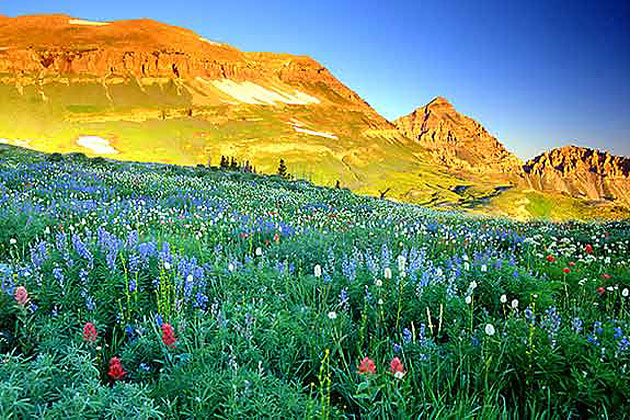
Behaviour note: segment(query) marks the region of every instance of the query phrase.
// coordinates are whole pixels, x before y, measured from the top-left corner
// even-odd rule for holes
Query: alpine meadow
[[[228,4],[210,7],[194,0],[180,6],[144,3],[145,12],[190,22],[197,32],[148,18],[121,20],[112,10],[134,16],[136,6],[113,1],[108,6],[69,1],[50,14],[47,4],[35,15],[28,6],[0,5],[0,47],[0,419],[630,419],[630,175],[628,101],[629,48],[610,56],[603,45],[629,46],[628,7],[608,0],[592,9],[578,2],[562,9],[563,26],[554,24],[558,12],[549,5],[511,5],[480,5],[484,12],[469,11],[465,2],[393,2],[388,6],[350,1],[303,5],[320,38],[338,37],[338,45],[312,52],[343,73],[344,84],[317,60],[300,54],[245,51],[209,37],[214,29],[193,16],[201,14],[247,46],[263,41],[282,48],[274,33],[312,48],[312,32],[284,1],[244,6],[236,14]],[[397,77],[417,90],[424,106],[401,101],[387,107],[365,81],[388,65],[398,73],[379,88],[396,91]],[[494,113],[505,118],[509,142],[462,112],[479,101],[486,125]],[[496,37],[476,58],[459,53],[456,67],[444,64],[465,46],[487,38]],[[572,92],[587,89],[601,111],[586,118]],[[591,141],[541,141],[539,133],[572,133],[579,127]],[[469,37],[431,31],[431,21],[447,17]],[[352,31],[368,36],[355,52],[345,49]],[[435,92],[448,75],[453,85],[448,99]],[[405,107],[412,112],[390,119],[380,113]],[[561,43],[568,39],[581,49],[580,60]],[[336,32],[335,12],[346,20],[347,32]],[[591,134],[595,128],[610,139],[605,145]],[[540,27],[549,44],[534,44]],[[489,96],[468,95],[483,84]],[[495,53],[505,60],[488,63],[482,58]],[[427,73],[408,70],[411,64],[433,69]],[[520,23],[532,24],[532,31],[522,35]],[[397,61],[373,59],[392,53]],[[361,96],[345,84],[361,86]],[[498,100],[510,86],[510,99]],[[411,16],[423,24],[406,25]],[[387,52],[378,47],[385,36]],[[373,107],[362,96],[377,99]]]

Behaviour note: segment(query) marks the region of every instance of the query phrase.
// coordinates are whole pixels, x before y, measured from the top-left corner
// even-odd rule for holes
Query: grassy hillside
[[[630,225],[626,223],[528,223],[442,211],[355,195],[346,190],[317,187],[310,183],[213,169],[90,159],[82,155],[49,155],[7,146],[0,149],[0,418],[453,418],[622,418],[629,412],[630,310]]]
[[[322,185],[334,185],[338,179],[342,185],[364,194],[378,195],[378,191],[391,187],[390,197],[418,202],[440,202],[458,199],[450,190],[461,181],[435,168],[425,150],[391,130],[387,132],[368,129],[371,123],[363,110],[341,107],[337,104],[305,105],[278,104],[274,106],[222,103],[222,93],[206,86],[196,88],[187,82],[178,88],[168,79],[153,82],[126,82],[105,88],[89,78],[69,79],[66,85],[53,78],[39,88],[34,84],[25,87],[21,93],[12,85],[0,84],[3,99],[0,104],[0,138],[41,151],[65,153],[79,151],[95,157],[98,153],[76,143],[81,136],[98,136],[107,140],[118,152],[113,157],[123,160],[173,163],[191,165],[211,161],[217,165],[221,155],[233,156],[242,161],[249,160],[259,171],[274,174],[280,158],[284,158],[291,173]],[[323,86],[314,91],[312,87],[309,93],[323,98],[331,94]],[[318,133],[331,134],[337,138],[324,137]],[[296,127],[313,133],[297,131]]]

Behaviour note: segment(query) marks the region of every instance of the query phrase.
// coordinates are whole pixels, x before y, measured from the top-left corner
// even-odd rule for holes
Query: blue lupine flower
[[[60,286],[61,287],[63,288],[64,282],[64,277],[63,270],[60,268],[59,267],[55,267],[52,272],[53,276]]]
[[[534,320],[534,314],[532,310],[528,307],[527,307],[524,312],[525,317],[531,324]]]
[[[95,307],[95,303],[93,298],[92,297],[88,295],[85,299],[86,299],[86,307],[89,312],[93,311]]]
[[[549,332],[553,335],[554,335],[559,331],[561,324],[561,317],[559,313],[557,311],[555,307],[550,307],[547,311]]]
[[[365,299],[368,304],[372,302],[372,296],[367,285],[365,285]]]
[[[403,331],[403,341],[406,345],[407,344],[412,341],[412,335],[411,331],[407,328],[404,328]]]
[[[128,248],[132,248],[136,247],[139,241],[139,235],[137,230],[133,230],[128,233],[127,239],[127,243],[126,244]]]
[[[129,268],[130,272],[134,273],[138,272],[138,267],[140,262],[140,258],[138,254],[132,253],[129,257]]]
[[[426,329],[426,325],[423,323],[421,323],[418,332],[418,341],[422,347],[423,345],[424,347],[426,338],[425,337]]]
[[[125,332],[128,337],[128,338],[132,340],[134,336],[134,330],[132,326],[131,325],[127,325],[125,328]]]
[[[574,331],[579,332],[581,332],[583,328],[582,329],[583,321],[577,317],[573,319],[573,323],[572,324]]]
[[[381,267],[382,269],[386,268],[390,266],[391,254],[390,250],[387,246],[387,244],[383,244],[381,250]]]
[[[622,329],[620,327],[616,327],[613,329],[614,333],[614,338],[617,339],[621,338],[623,335]]]
[[[329,273],[325,272],[323,276],[323,281],[325,285],[331,284],[332,280],[332,278]]]
[[[45,241],[41,241],[34,247],[30,249],[31,261],[35,268],[40,269],[44,263],[48,259],[47,248],[47,244]]]
[[[208,301],[208,297],[203,293],[199,291],[195,294],[195,299],[193,305],[195,309],[200,309],[204,311],[205,311]]]
[[[89,250],[85,244],[77,234],[72,235],[72,242],[76,253],[82,258],[86,260],[91,264],[93,260],[92,254]]]
[[[342,310],[346,310],[348,308],[349,304],[348,287],[341,289],[339,296],[339,306],[340,306]]]

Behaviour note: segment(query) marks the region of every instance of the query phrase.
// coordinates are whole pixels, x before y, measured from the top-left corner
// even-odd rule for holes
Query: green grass
[[[475,419],[586,418],[622,419],[630,409],[627,367],[630,360],[630,242],[629,222],[585,223],[517,222],[502,218],[478,217],[358,196],[346,190],[319,187],[307,182],[207,168],[110,161],[78,155],[52,155],[0,145],[0,418],[16,418],[230,418],[382,419],[387,418]],[[359,370],[366,357],[373,362],[373,373]],[[531,200],[537,210],[548,211],[546,204]],[[120,377],[111,366],[119,364],[126,374]],[[391,366],[403,366],[397,376]]]
[[[214,105],[197,103],[188,89],[179,89],[173,81],[163,81],[141,86],[134,79],[117,84],[109,83],[106,91],[101,80],[86,77],[69,79],[70,84],[54,78],[45,79],[43,86],[47,101],[43,101],[36,85],[26,84],[21,95],[15,85],[0,84],[0,138],[28,141],[28,147],[45,152],[81,152],[94,157],[92,152],[75,144],[78,136],[91,135],[105,137],[121,153],[111,156],[121,160],[170,163],[188,165],[205,164],[210,160],[217,165],[222,155],[235,157],[240,161],[249,161],[259,172],[275,174],[280,157],[284,159],[291,175],[331,187],[337,183],[360,194],[375,196],[388,189],[387,197],[393,200],[468,210],[474,204],[473,211],[521,218],[530,217],[563,220],[570,218],[593,218],[599,215],[614,218],[628,217],[628,209],[607,206],[592,208],[584,202],[552,194],[530,193],[515,190],[490,199],[496,186],[510,182],[503,178],[448,174],[436,167],[426,150],[405,138],[369,137],[363,132],[375,121],[360,108],[354,107],[323,86],[304,85],[303,89],[336,103],[313,106],[287,105],[283,106],[235,105],[223,104],[216,92],[197,89],[195,95]],[[338,140],[297,133],[289,123],[294,118],[316,131],[336,133]],[[471,185],[467,191],[457,194],[452,189],[459,185]],[[524,206],[517,204],[526,197],[530,202]]]

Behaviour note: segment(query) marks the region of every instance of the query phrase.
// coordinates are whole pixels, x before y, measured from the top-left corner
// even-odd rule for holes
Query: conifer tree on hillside
[[[229,165],[228,159],[224,156],[222,154],[220,165],[221,169],[227,169]]]
[[[230,169],[235,171],[239,169],[238,161],[233,157],[231,157],[230,168]]]
[[[285,164],[284,159],[280,159],[278,170],[277,174],[283,178],[286,179],[288,179],[290,175],[289,174],[287,168]]]

